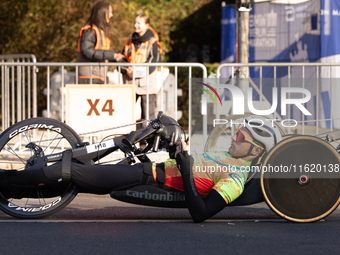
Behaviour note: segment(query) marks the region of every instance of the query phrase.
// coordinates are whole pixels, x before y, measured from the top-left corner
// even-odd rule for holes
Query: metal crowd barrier
[[[14,54],[12,55],[0,55],[0,61],[1,71],[0,75],[1,79],[1,88],[0,92],[1,98],[1,126],[3,130],[16,122],[27,118],[36,117],[37,115],[37,89],[36,85],[37,79],[36,74],[38,69],[36,67],[36,57],[31,54]]]
[[[14,104],[13,96],[11,97],[7,96],[8,91],[10,87],[9,83],[16,84],[14,83],[20,79],[9,78],[9,70],[15,70],[13,69],[21,70],[25,68],[29,69],[31,68],[34,72],[34,85],[33,92],[35,100],[33,106],[34,108],[33,117],[37,116],[36,87],[36,76],[35,74],[39,67],[40,73],[44,73],[44,68],[46,68],[46,83],[47,85],[45,93],[47,96],[47,116],[50,111],[50,100],[49,96],[51,93],[51,78],[52,74],[51,69],[59,68],[61,75],[61,88],[65,88],[65,73],[71,70],[75,72],[75,77],[78,77],[78,66],[89,66],[92,68],[95,66],[117,67],[119,74],[122,67],[131,66],[143,66],[147,68],[152,66],[160,68],[162,73],[163,68],[167,67],[174,69],[175,82],[174,87],[175,91],[175,95],[177,95],[178,80],[178,68],[186,68],[188,72],[189,106],[192,104],[191,92],[192,88],[191,80],[192,76],[192,68],[200,68],[202,71],[202,78],[207,78],[207,69],[203,64],[197,63],[150,63],[146,64],[118,63],[51,63],[47,62],[43,63],[17,62],[0,62],[1,69],[2,85],[1,94],[6,94],[1,103],[7,106],[2,108],[2,129],[4,130],[12,124],[22,119],[32,117],[28,114],[24,114],[23,106],[19,108],[15,108],[10,111],[8,106]],[[65,121],[64,111],[65,113],[65,97],[63,92],[60,108],[62,113],[61,121]],[[191,107],[189,107],[189,138],[191,135],[191,125],[192,114]],[[175,114],[173,117],[177,119],[177,96],[174,98],[176,107]],[[31,91],[22,91],[20,97],[20,99],[23,95],[31,94]],[[163,88],[162,86],[160,91],[161,101],[163,101]],[[9,116],[9,112],[17,112],[18,116]],[[78,84],[78,79],[75,78],[74,84]],[[117,84],[122,84],[122,80],[120,78]],[[14,96],[17,91],[12,90]],[[163,106],[163,102],[161,104],[161,111]],[[27,108],[31,108],[31,105],[28,105]],[[147,73],[146,79],[148,79],[148,71]],[[18,102],[19,100],[19,94],[18,96]]]
[[[28,55],[0,55],[1,76],[1,128],[3,130],[18,121],[28,118],[37,116],[37,76],[38,68],[42,71],[46,71],[46,78],[47,112],[49,115],[50,109],[51,77],[55,69],[59,69],[61,73],[61,87],[64,88],[65,84],[64,80],[66,72],[70,70],[75,71],[75,77],[77,77],[79,66],[101,66],[116,67],[119,74],[121,68],[127,66],[127,63],[37,63],[34,55]],[[294,77],[306,78],[306,70],[312,68],[312,72],[317,81],[320,77],[320,73],[323,72],[323,77],[336,78],[340,65],[336,63],[260,63],[238,64],[222,64],[217,69],[217,77],[221,77],[221,72],[222,68],[228,68],[232,70],[230,78],[234,78],[234,71],[237,69],[242,72],[244,68],[257,68],[260,80],[260,84],[256,84],[251,77],[247,77],[251,86],[259,95],[260,101],[269,102],[262,92],[263,90],[261,79],[266,68],[272,68],[272,74],[271,78],[274,78],[274,88],[279,68],[287,68],[287,78],[291,78],[291,72],[294,68]],[[128,66],[142,66],[147,67],[154,66],[160,68],[162,73],[163,68],[172,68],[175,76],[175,94],[177,94],[178,80],[178,68],[188,68],[189,106],[192,106],[192,68],[200,68],[202,71],[202,78],[207,78],[207,69],[203,64],[197,63],[163,63],[133,64],[129,63]],[[320,109],[320,85],[318,82],[315,89],[317,93],[315,98],[316,108],[315,119],[306,121],[303,115],[299,122],[302,134],[306,134],[306,126],[313,122],[315,127],[315,134],[319,134],[321,128],[319,123],[327,121],[330,125],[329,130],[335,129],[334,122],[339,119],[334,117],[335,112],[332,106],[330,109],[329,118],[321,118]],[[192,109],[189,107],[189,134],[191,137],[192,115]],[[203,116],[203,132],[206,136],[207,130],[207,116]],[[61,112],[64,113],[65,99],[62,95]],[[333,94],[335,83],[330,87],[330,94]],[[117,83],[121,85],[123,81],[119,78]],[[335,103],[331,96],[330,98],[330,104]],[[177,108],[173,117],[177,118]],[[61,121],[65,120],[64,114],[62,114]],[[163,98],[163,86],[160,94]],[[177,97],[175,97],[175,104],[177,107]],[[79,80],[75,79],[74,83],[77,84]],[[290,110],[287,117],[289,118]],[[276,115],[280,118],[279,114]]]

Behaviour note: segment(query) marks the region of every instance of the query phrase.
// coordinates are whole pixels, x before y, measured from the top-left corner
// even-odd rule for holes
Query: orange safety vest
[[[96,50],[110,50],[111,44],[111,40],[107,37],[106,37],[104,32],[101,28],[100,31],[97,26],[93,25],[87,25],[83,27],[82,27],[79,34],[78,41],[78,61],[81,61],[83,58],[85,62],[87,60],[81,55],[80,42],[82,35],[83,31],[92,28],[96,33],[96,37],[97,39],[96,44],[94,48]],[[93,67],[91,72],[97,73],[97,75],[92,75],[92,79],[99,79],[103,81],[105,80],[104,69],[108,67]],[[91,70],[90,67],[85,66],[81,66],[80,68],[79,66],[79,73],[78,77],[81,78],[90,79],[90,74]],[[105,60],[106,64],[109,61]]]
[[[105,36],[104,30],[100,29],[100,33],[99,30],[95,25],[87,25],[83,27],[82,27],[79,34],[78,41],[78,52],[80,52],[80,41],[83,31],[87,29],[92,28],[94,31],[95,29],[97,41],[94,49],[96,50],[100,49],[105,50],[110,50],[111,44],[111,42],[109,38]],[[99,38],[103,38],[102,39],[100,42]]]
[[[125,42],[124,53],[125,51],[125,56],[128,62],[133,63],[145,63],[149,54],[152,50],[152,44],[157,43],[159,47],[160,54],[162,54],[162,47],[158,40],[153,37],[149,40],[141,43],[141,44],[137,51],[136,50],[131,38]]]

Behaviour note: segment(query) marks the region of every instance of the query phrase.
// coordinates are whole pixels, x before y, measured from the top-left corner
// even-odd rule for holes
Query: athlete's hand
[[[182,151],[176,152],[176,158],[177,166],[182,175],[182,177],[190,177],[192,174],[192,168],[194,161],[194,159],[190,156],[186,150],[184,151],[183,152],[181,148],[179,149]],[[185,144],[183,140],[182,141],[183,148],[185,145]]]
[[[179,141],[174,142],[175,140],[174,141],[175,136],[173,132],[171,136],[170,135],[169,148],[169,156],[171,159],[175,159],[177,154],[177,149],[179,142]]]
[[[182,138],[180,141],[180,144],[179,141],[176,145],[176,147],[175,158],[176,158],[178,154],[182,152],[187,151],[187,145]]]
[[[175,159],[178,153],[181,152],[185,151],[187,150],[187,146],[183,139],[179,140],[178,137],[175,141],[172,134],[171,136],[169,146],[169,155],[171,159]]]

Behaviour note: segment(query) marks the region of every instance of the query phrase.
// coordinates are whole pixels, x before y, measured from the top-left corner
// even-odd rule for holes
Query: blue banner
[[[340,0],[308,0],[295,4],[291,1],[277,3],[265,2],[251,4],[252,9],[249,15],[249,62],[307,62],[340,63],[340,35],[339,31],[340,17]],[[340,67],[320,67],[310,66],[303,69],[305,79],[302,81],[302,67],[277,67],[274,71],[274,67],[263,67],[261,71],[263,80],[258,79],[260,75],[260,68],[249,68],[250,77],[255,84],[263,88],[262,93],[271,103],[272,99],[271,87],[276,86],[280,91],[280,88],[290,86],[303,87],[309,90],[313,99],[306,106],[314,117],[303,117],[299,111],[291,110],[290,117],[298,119],[304,118],[306,120],[312,119],[316,116],[325,120],[319,122],[322,127],[330,127],[331,124],[340,129],[340,102],[338,98],[340,94],[340,78],[340,71]],[[234,62],[236,58],[236,13],[235,6],[222,7],[221,56],[221,63]],[[228,70],[228,75],[224,75],[221,69],[222,77],[229,78],[233,70]],[[339,116],[339,120],[330,123],[329,118]],[[253,92],[253,100],[259,100],[259,95]],[[316,123],[310,122],[310,126]],[[296,95],[291,95],[292,99]],[[274,86],[274,77],[276,77]]]
[[[249,17],[249,62],[316,62],[320,60],[321,53],[320,26],[320,8],[321,4],[320,0],[312,0],[297,4],[282,4],[266,2],[253,4]],[[289,69],[286,67],[278,68],[274,71],[274,67],[266,67],[262,69],[262,78],[272,78],[263,80],[263,94],[270,102],[272,98],[271,89],[274,85],[272,79],[276,75],[275,86],[279,89],[283,87],[292,86],[300,87],[303,86],[311,92],[312,98],[316,99],[316,68],[314,67],[305,69],[305,83],[301,80],[302,74],[302,69],[298,67],[292,67]],[[260,78],[260,70],[257,68],[250,68],[250,77],[257,83],[256,78]],[[315,117],[317,109],[314,99],[306,106],[311,112]],[[301,112],[296,109],[291,109],[290,117],[301,120],[302,117]],[[255,93],[253,98],[258,100],[260,96]],[[290,97],[294,98],[295,94]],[[279,105],[278,110],[281,110]],[[305,117],[305,120],[309,118]]]
[[[340,35],[339,31],[340,17],[340,0],[322,0],[321,3],[321,58],[328,57],[340,54]]]
[[[228,5],[226,6],[222,6],[221,32],[221,63],[232,63],[236,62],[236,5]],[[221,77],[228,77],[232,74],[233,70],[230,68],[222,68],[221,73]]]
[[[250,13],[249,20],[249,62],[314,62],[320,60],[320,27],[318,18],[320,11],[320,0],[312,0],[304,3],[296,4],[279,4],[267,2],[254,4]],[[288,73],[281,73],[278,77],[286,75]]]
[[[321,54],[320,63],[340,63],[340,36],[338,31],[340,22],[340,0],[321,0],[321,10],[320,14],[321,18]],[[340,106],[340,100],[338,99],[340,95],[340,68],[337,66],[326,66],[320,68],[320,77],[327,78],[330,82],[320,84],[320,89],[322,104],[320,108],[321,118],[328,119],[331,117],[335,118],[333,126],[339,129],[340,125],[340,113],[338,110]],[[326,121],[324,126],[330,127],[330,121]]]

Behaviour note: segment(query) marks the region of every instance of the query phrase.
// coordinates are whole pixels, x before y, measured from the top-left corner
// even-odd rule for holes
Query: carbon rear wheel
[[[283,218],[295,222],[312,222],[317,221],[327,216],[335,210],[339,204],[340,200],[340,157],[336,150],[328,143],[318,138],[311,136],[293,136],[285,139],[273,148],[265,157],[263,161],[261,176],[261,187],[265,200],[270,208],[277,214]]]
[[[19,171],[24,170],[28,161],[34,154],[34,150],[27,148],[27,144],[35,144],[42,152],[44,156],[60,152],[69,149],[76,148],[77,144],[81,143],[81,139],[73,129],[61,122],[53,119],[45,118],[32,118],[17,123],[5,130],[0,136],[0,169],[10,170],[14,169]],[[71,182],[65,182],[61,181],[53,184],[43,185],[17,185],[13,184],[6,186],[0,187],[0,209],[4,212],[14,217],[26,219],[42,218],[50,215],[58,211],[63,208],[72,201],[78,192],[77,186]]]

